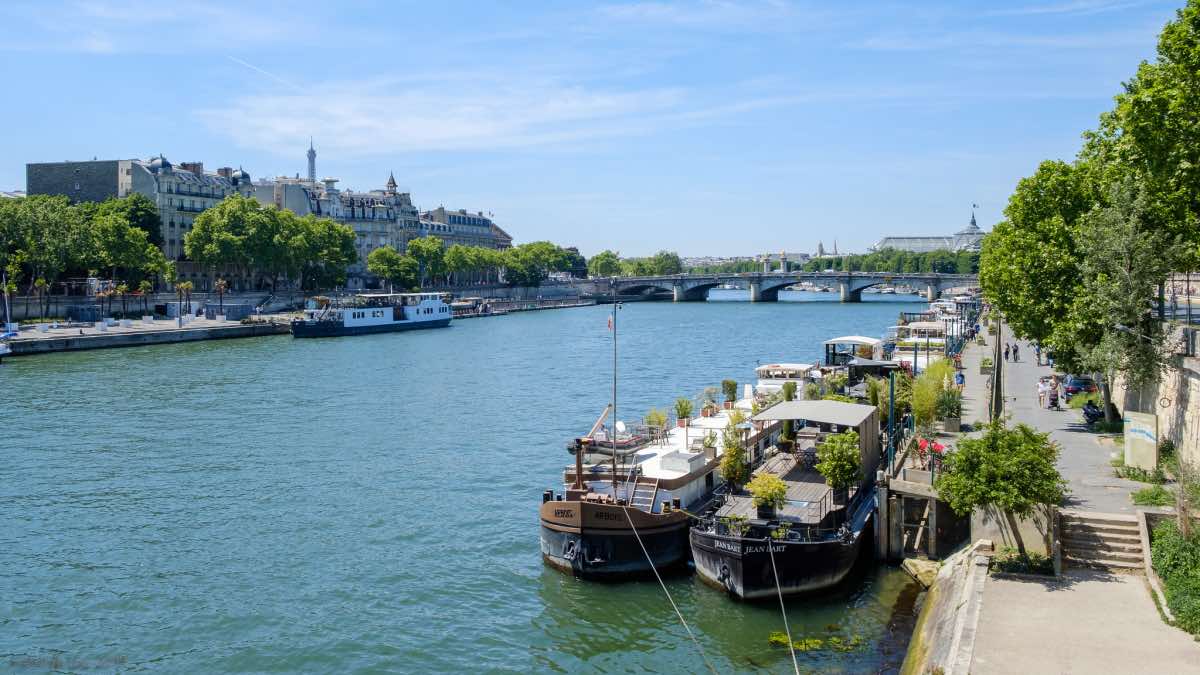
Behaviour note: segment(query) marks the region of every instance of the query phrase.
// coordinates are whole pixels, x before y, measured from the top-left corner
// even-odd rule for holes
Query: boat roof
[[[806,371],[816,367],[812,364],[800,363],[780,363],[778,364],[765,364],[755,368],[756,375],[761,371],[784,370],[791,370]]]
[[[795,400],[781,402],[754,416],[753,421],[805,420],[815,422],[857,427],[869,418],[877,409],[873,406],[830,400]]]
[[[363,293],[359,294],[356,294],[356,297],[369,298],[386,298],[409,297],[441,297],[444,293]]]
[[[824,342],[825,345],[844,344],[852,344],[874,346],[881,344],[882,340],[865,336],[851,335],[849,336],[844,336],[831,339]]]
[[[868,367],[900,367],[900,363],[898,361],[888,360],[877,360],[858,357],[850,360],[849,365],[851,366]]]
[[[906,325],[906,328],[920,330],[945,330],[945,324],[939,321],[915,321]]]

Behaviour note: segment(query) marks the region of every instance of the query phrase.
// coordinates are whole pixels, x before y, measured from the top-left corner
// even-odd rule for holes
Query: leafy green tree
[[[1076,291],[1081,279],[1074,231],[1078,222],[1094,203],[1094,194],[1086,169],[1059,161],[1042,162],[1034,175],[1020,181],[1005,210],[1006,220],[998,224],[984,240],[980,262],[980,282],[985,295],[1001,311],[1016,334],[1048,344],[1054,329],[1055,318],[1065,315],[1076,297]]]
[[[611,277],[619,275],[621,271],[621,261],[618,253],[610,250],[604,250],[591,258],[588,262],[588,273],[594,277]]]
[[[367,262],[368,271],[382,279],[386,279],[392,288],[411,289],[417,286],[419,265],[415,259],[408,255],[401,254],[390,246],[384,246],[374,250],[368,255]]]
[[[124,218],[129,225],[146,233],[148,241],[157,247],[161,247],[164,243],[162,235],[162,222],[156,205],[151,199],[139,193],[134,193],[122,198],[110,198],[95,205],[91,218],[107,215],[116,215]]]
[[[1031,517],[1036,510],[1060,504],[1066,493],[1066,482],[1055,467],[1060,449],[1048,436],[1022,423],[1010,429],[1002,419],[987,423],[983,436],[976,438],[962,437],[957,450],[948,451],[944,460],[943,471],[936,481],[937,494],[960,516],[968,515],[976,508],[994,508],[1004,514],[1022,557],[1028,568],[1030,560],[1016,519]]]
[[[728,424],[722,434],[723,451],[720,463],[720,470],[722,478],[736,490],[737,486],[745,484],[750,475],[750,469],[745,450],[741,442],[739,430],[732,424]]]
[[[444,258],[444,243],[442,239],[433,235],[428,235],[408,241],[406,253],[417,261],[419,270],[418,275],[419,284],[424,288],[427,279],[441,275]]]
[[[143,303],[144,313],[148,315],[149,313],[149,298],[154,290],[154,284],[147,279],[144,279],[139,282],[138,290],[142,297]]]
[[[200,265],[215,269],[222,266],[246,266],[252,263],[245,242],[251,231],[261,230],[255,222],[266,217],[261,206],[256,200],[238,195],[232,195],[213,207],[205,210],[196,217],[190,231],[184,236],[184,251],[188,259]]]
[[[859,444],[859,434],[855,431],[849,431],[829,435],[817,448],[817,469],[826,480],[829,486],[835,490],[842,491],[854,485],[861,477],[861,456]]]

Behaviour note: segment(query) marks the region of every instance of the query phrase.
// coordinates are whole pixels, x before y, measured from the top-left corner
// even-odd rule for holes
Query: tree
[[[736,489],[738,485],[744,484],[750,475],[750,468],[746,458],[746,452],[741,442],[739,430],[732,424],[728,424],[722,433],[723,449],[720,465],[720,470],[722,478]]]
[[[983,436],[976,438],[962,437],[957,450],[948,451],[944,459],[943,471],[936,481],[937,494],[960,516],[968,515],[976,508],[995,508],[1004,514],[1022,557],[1028,569],[1029,559],[1016,518],[1028,518],[1038,509],[1059,504],[1065,496],[1067,484],[1056,468],[1059,450],[1046,433],[1040,433],[1022,423],[1010,429],[1001,418],[987,423]]]
[[[458,284],[462,283],[461,276],[466,273],[472,272],[475,268],[477,260],[472,247],[465,246],[460,244],[454,244],[445,251],[443,258],[444,270],[448,277],[447,282],[451,283],[449,277],[453,276]]]
[[[265,217],[261,206],[256,200],[238,195],[232,195],[213,207],[205,210],[196,217],[190,231],[184,236],[184,250],[188,259],[198,264],[213,268],[221,266],[246,266],[251,262],[245,241],[250,232],[258,228],[255,221]]]
[[[787,497],[787,486],[779,476],[764,471],[755,476],[746,486],[751,494],[754,505],[759,508],[777,509],[783,506]]]
[[[588,262],[588,272],[590,276],[597,277],[611,277],[619,275],[621,271],[621,261],[618,253],[610,250],[604,250],[591,258]]]
[[[817,448],[817,469],[835,491],[845,491],[861,478],[861,458],[859,444],[859,434],[855,431],[851,430],[842,433],[829,435]]]
[[[149,312],[149,307],[148,303],[150,294],[154,291],[154,284],[145,278],[139,284],[138,289],[142,296],[143,300],[144,311],[148,316]]]
[[[228,288],[228,282],[222,278],[218,278],[214,283],[214,291],[218,294],[219,300],[219,313],[224,316],[223,303],[223,297]]]
[[[429,235],[408,241],[406,253],[418,262],[418,282],[422,287],[426,285],[426,280],[431,277],[435,277],[441,274],[444,252],[443,248],[444,244],[443,240],[433,235]]]
[[[996,225],[992,232],[984,238],[979,266],[980,283],[986,296],[1003,314],[1017,335],[1049,344],[1056,318],[1065,314],[1076,298],[1076,290],[1080,280],[1074,231],[1076,224],[1095,202],[1086,167],[1055,161],[1042,162],[1034,175],[1020,181],[1005,210],[1006,220]]]
[[[417,287],[419,265],[412,256],[400,254],[390,246],[384,246],[374,250],[368,255],[367,262],[368,271],[382,279],[386,280],[392,288],[410,289]]]
[[[164,243],[162,235],[162,222],[157,207],[153,201],[140,193],[134,193],[122,198],[110,198],[95,205],[93,216],[117,215],[123,218],[130,226],[146,233],[148,241],[156,247],[161,247]]]

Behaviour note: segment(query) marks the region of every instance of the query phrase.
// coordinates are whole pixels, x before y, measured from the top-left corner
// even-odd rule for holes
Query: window
[[[75,182],[74,185],[74,190],[76,191],[78,191],[82,188],[81,187],[79,182]]]

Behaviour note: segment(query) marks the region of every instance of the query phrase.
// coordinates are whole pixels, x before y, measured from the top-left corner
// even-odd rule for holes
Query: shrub
[[[986,368],[991,368],[993,364],[992,358],[988,357],[983,357],[980,363],[981,367]]]
[[[861,473],[859,439],[858,432],[848,431],[838,434],[829,435],[817,448],[818,461],[816,467],[830,486],[836,489],[848,488],[859,479]]]
[[[825,400],[830,400],[848,403],[855,403],[856,401],[852,398],[848,396],[841,394],[833,393],[829,393],[822,398]]]
[[[1028,565],[1022,558],[1018,550],[1011,547],[1004,547],[991,559],[991,570],[1002,572],[1054,575],[1053,563],[1052,559],[1045,555],[1033,551],[1028,554],[1029,560]]]
[[[1153,567],[1163,581],[1167,605],[1175,616],[1179,627],[1195,635],[1200,635],[1200,535],[1193,534],[1189,539],[1182,535],[1173,521],[1167,520],[1155,527],[1151,550]]]
[[[724,395],[725,401],[730,402],[736,401],[737,395],[738,384],[735,380],[729,379],[724,379],[721,384],[722,390]]]
[[[1098,406],[1102,406],[1101,398],[1098,392],[1091,392],[1089,393],[1083,393],[1074,395],[1069,402],[1069,406],[1074,409],[1081,409],[1089,400]]]
[[[746,486],[753,498],[753,502],[756,507],[764,507],[779,508],[786,502],[787,485],[776,475],[764,472],[755,476]]]
[[[691,400],[681,397],[676,400],[674,405],[677,418],[682,419],[691,417],[693,410],[693,404]]]
[[[936,405],[937,416],[941,418],[961,418],[962,410],[962,396],[956,389],[944,389],[939,394],[937,398]]]
[[[659,428],[664,427],[667,423],[668,416],[666,411],[659,409],[653,408],[645,415],[645,421],[648,427]]]
[[[804,400],[817,400],[821,398],[821,387],[816,383],[810,382],[805,385],[804,390]]]
[[[1121,464],[1114,469],[1114,474],[1119,477],[1140,482],[1150,483],[1160,485],[1166,482],[1166,478],[1164,473],[1161,468],[1156,468],[1152,470],[1148,470],[1137,467]]]
[[[1173,504],[1175,500],[1174,496],[1171,492],[1161,485],[1153,485],[1153,486],[1141,489],[1131,494],[1134,505],[1155,506],[1168,506]]]

